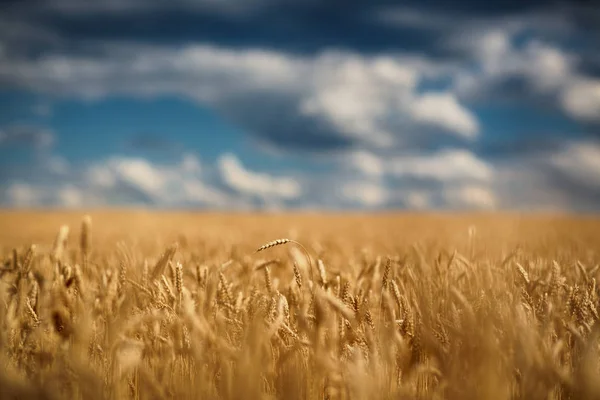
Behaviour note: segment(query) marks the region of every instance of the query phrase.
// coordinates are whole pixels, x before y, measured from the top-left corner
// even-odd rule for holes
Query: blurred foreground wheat
[[[328,264],[328,254],[340,251],[326,243],[303,244],[290,238],[254,244],[258,251],[240,255],[224,245],[221,253],[203,259],[173,243],[157,258],[136,252],[131,246],[115,243],[112,251],[95,252],[92,246],[92,220],[84,218],[78,242],[67,225],[61,227],[52,247],[30,245],[7,252],[0,274],[0,398],[5,399],[339,399],[587,399],[600,398],[598,265],[587,265],[575,258],[558,260],[518,247],[496,260],[445,250],[434,251],[417,246],[398,254],[345,253]]]

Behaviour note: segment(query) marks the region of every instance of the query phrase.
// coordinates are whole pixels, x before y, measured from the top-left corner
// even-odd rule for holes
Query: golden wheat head
[[[266,250],[270,248],[278,246],[289,243],[293,240],[285,238],[280,238],[267,243],[258,248],[255,252],[256,253]]]

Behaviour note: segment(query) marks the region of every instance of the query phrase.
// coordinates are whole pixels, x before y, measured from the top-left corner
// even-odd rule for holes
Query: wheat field
[[[600,399],[599,331],[600,219],[585,216],[497,214],[227,214],[128,210],[48,211],[0,211],[0,399],[561,399]]]

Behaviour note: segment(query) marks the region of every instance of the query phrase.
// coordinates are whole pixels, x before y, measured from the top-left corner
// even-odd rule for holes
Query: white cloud
[[[198,179],[188,179],[182,182],[182,187],[185,198],[189,201],[202,203],[217,206],[225,206],[231,203],[230,199],[225,195],[219,191],[209,186],[200,180]]]
[[[231,198],[210,185],[199,177],[184,173],[182,168],[177,164],[169,165],[154,164],[144,159],[120,157],[114,157],[86,167],[83,172],[71,169],[64,174],[50,176],[41,183],[14,183],[6,189],[4,199],[8,205],[19,206],[55,205],[68,208],[89,206],[123,204],[136,205],[147,204],[161,206],[209,206],[217,208],[242,207],[242,202]]]
[[[86,172],[86,177],[92,185],[104,188],[108,188],[113,187],[116,183],[117,179],[115,175],[107,165],[103,164],[101,165],[94,165],[89,167]]]
[[[320,193],[334,191],[339,195],[328,203],[340,206],[339,201],[370,207],[380,207],[385,205],[405,207],[410,209],[423,210],[435,208],[497,208],[505,204],[495,197],[497,166],[480,158],[475,154],[465,149],[448,149],[430,153],[410,152],[400,155],[393,151],[370,152],[362,151],[342,152],[336,162],[338,169],[330,175],[321,177],[323,182],[316,191]],[[521,181],[522,172],[514,168],[510,172],[510,179]],[[506,202],[507,207],[513,207],[516,203]],[[308,191],[312,193],[314,189],[310,186]]]
[[[413,209],[428,209],[434,207],[456,207],[487,208],[496,207],[498,203],[497,199],[492,200],[493,195],[490,188],[485,196],[482,188],[493,187],[496,173],[495,166],[479,158],[468,150],[450,149],[431,153],[411,153],[404,155],[394,155],[394,153],[374,153],[363,151],[355,151],[343,154],[339,162],[344,170],[338,171],[336,175],[322,178],[328,182],[335,181],[340,183],[342,199],[368,207],[377,207],[386,204],[400,205]],[[329,183],[323,185],[319,191],[338,190]],[[365,180],[357,181],[351,173],[359,171]]]
[[[137,158],[114,158],[108,161],[108,167],[122,180],[138,188],[151,197],[159,198],[166,194],[163,190],[165,184],[168,178],[168,172],[161,169],[157,168],[145,159]]]
[[[523,79],[529,87],[524,88],[540,95],[551,94],[562,89],[573,78],[575,61],[574,57],[555,46],[536,40],[531,40],[521,47],[517,47],[513,42],[515,33],[507,30],[488,30],[479,35],[474,35],[467,38],[461,37],[461,45],[470,50],[477,66],[470,68],[464,68],[458,73],[454,82],[454,86],[458,94],[468,97],[494,89],[494,85],[513,78]]]
[[[246,170],[232,154],[225,154],[219,158],[219,165],[203,167],[197,157],[187,153],[178,161],[167,163],[156,163],[144,158],[115,156],[76,168],[69,168],[60,174],[52,173],[48,175],[49,170],[46,162],[38,165],[41,183],[17,182],[3,188],[2,202],[12,206],[56,205],[63,207],[82,207],[109,204],[148,205],[178,207],[199,206],[217,209],[247,209],[252,206],[259,206],[274,209],[285,207],[287,201],[298,199],[302,192],[298,181],[288,177],[278,177]],[[223,185],[229,185],[244,195],[232,195],[218,188]]]
[[[502,67],[501,59],[509,53],[511,49],[511,39],[506,31],[498,30],[492,30],[481,36],[476,36],[471,38],[476,55],[482,63],[484,68],[487,72],[492,74]]]
[[[343,153],[340,159],[343,166],[351,171],[358,171],[367,178],[378,179],[383,177],[394,178],[408,178],[422,180],[432,180],[441,182],[458,181],[476,181],[487,182],[492,180],[494,175],[494,166],[478,157],[473,153],[465,149],[446,149],[431,153],[413,152],[401,155],[397,155],[392,152],[377,153],[361,150]]]
[[[509,76],[523,76],[531,80],[532,84],[540,89],[549,88],[563,81],[571,72],[575,59],[570,55],[548,41],[541,41],[536,37],[549,35],[535,35],[540,32],[551,33],[555,35],[560,32],[565,35],[572,29],[566,19],[552,13],[538,13],[525,14],[492,20],[476,19],[460,24],[460,28],[447,35],[444,41],[448,48],[465,52],[470,56],[462,69],[468,73],[473,74],[479,79],[499,78]],[[520,35],[526,38],[525,42],[516,38]]]
[[[29,207],[38,205],[42,203],[42,193],[35,186],[25,183],[14,183],[9,186],[6,191],[8,203],[13,206],[18,207]]]
[[[465,150],[444,150],[430,155],[421,155],[399,156],[389,160],[388,170],[391,175],[400,177],[404,176],[425,179],[432,179],[440,181],[463,180],[471,180],[488,181],[492,179],[493,175],[493,167],[470,152]]]
[[[347,153],[337,162],[341,169],[330,175],[322,176],[323,182],[318,188],[319,193],[335,191],[343,194],[327,202],[334,207],[349,201],[371,207],[378,207],[373,204],[401,205],[412,209],[516,209],[520,210],[597,209],[597,196],[600,192],[600,144],[593,142],[574,142],[567,142],[558,150],[544,152],[536,156],[516,156],[509,159],[501,159],[489,162],[466,150],[446,150],[433,153],[411,153],[404,155],[395,155],[391,152],[368,154],[379,161],[376,175],[361,172],[359,163],[353,164],[358,159],[353,152]],[[588,190],[573,191],[577,186]],[[355,171],[360,172],[360,178],[356,177]],[[358,187],[357,179],[362,186]]]
[[[362,150],[358,150],[353,152],[347,156],[347,164],[353,169],[359,171],[365,175],[371,177],[377,177],[382,176],[385,172],[385,166],[383,161],[378,157],[372,153],[367,151]]]
[[[180,94],[204,101],[214,101],[229,96],[254,90],[267,89],[273,91],[285,90],[294,85],[301,85],[305,63],[302,59],[262,50],[232,50],[206,45],[192,45],[179,48],[159,47],[137,44],[114,44],[101,47],[102,52],[95,57],[49,53],[36,61],[15,59],[0,65],[0,76],[15,78],[15,82],[35,90],[89,98],[102,97],[112,94],[128,94],[140,96],[150,96],[160,94]]]
[[[490,188],[482,186],[468,185],[467,186],[451,187],[445,190],[443,194],[445,199],[451,207],[464,208],[489,209],[494,209],[497,205],[497,200],[494,194]]]
[[[381,146],[385,146],[393,143],[396,132],[383,121],[398,113],[406,113],[406,108],[419,78],[418,69],[403,64],[391,57],[381,57],[370,59],[344,54],[325,54],[316,60],[313,73],[314,75],[311,90],[302,100],[300,110],[302,114],[322,117],[329,121],[339,130],[359,139]]]
[[[292,178],[286,177],[277,177],[264,173],[260,173],[248,170],[243,166],[237,157],[234,154],[228,153],[220,156],[218,163],[219,168],[223,181],[233,189],[245,194],[254,195],[266,200],[274,198],[289,199],[293,199],[299,197],[302,192],[300,184]]]
[[[592,121],[600,122],[600,79],[578,79],[566,87],[561,96],[561,103],[566,112],[576,118],[587,121]]]
[[[232,198],[211,185],[208,177],[203,176],[204,171],[198,158],[191,154],[185,154],[179,162],[171,164],[163,164],[153,163],[144,158],[122,157],[113,157],[98,163],[88,166],[84,174],[84,179],[90,186],[90,190],[99,193],[101,197],[118,197],[123,190],[122,184],[127,185],[143,194],[154,204],[161,205],[203,205],[217,208],[236,207],[244,206],[243,202]]]
[[[453,39],[451,46],[457,46],[470,51],[475,62],[475,67],[465,67],[455,74],[453,82],[454,91],[462,98],[475,98],[479,96],[493,96],[503,83],[515,78],[524,82],[520,90],[528,96],[552,102],[570,116],[581,121],[596,123],[600,121],[600,80],[582,75],[576,68],[580,60],[577,56],[568,52],[553,44],[533,39],[520,46],[516,44],[515,35],[523,30],[522,26],[517,29],[513,27],[505,27],[505,29],[481,28],[481,34],[466,36],[459,35]]]
[[[573,142],[557,153],[550,159],[550,163],[561,170],[565,174],[577,182],[586,186],[600,191],[600,144],[596,142]]]
[[[406,194],[402,196],[402,198],[407,206],[412,209],[420,209],[418,210],[425,209],[431,207],[432,203],[430,195],[426,192],[421,190],[409,190]]]
[[[576,69],[580,60],[578,56],[565,50],[554,44],[535,39],[531,39],[523,44],[517,44],[516,35],[524,30],[525,26],[506,26],[504,29],[480,27],[480,34],[465,36],[459,35],[453,39],[450,45],[470,52],[474,62],[471,66],[463,66],[453,77],[453,91],[462,98],[473,99],[496,96],[504,90],[506,82],[519,82],[519,87],[512,86],[512,90],[518,91],[517,96],[554,104],[574,118],[584,121],[600,121],[600,81],[583,75]]]
[[[477,136],[479,129],[476,116],[458,102],[455,96],[450,93],[427,93],[417,98],[415,102],[411,104],[411,114],[417,121],[436,126],[456,133],[469,139],[473,139]]]
[[[537,90],[544,92],[558,88],[571,78],[573,65],[573,58],[558,48],[536,41],[532,41],[526,47],[524,53],[523,68],[524,72],[533,83]]]
[[[380,184],[368,182],[353,181],[355,182],[347,182],[342,185],[341,194],[345,200],[367,207],[379,207],[386,203],[389,197],[388,190]]]
[[[84,196],[83,192],[79,189],[72,185],[65,185],[58,190],[57,196],[58,204],[64,207],[80,207],[84,205]]]
[[[448,150],[430,154],[416,153],[399,156],[392,153],[350,152],[332,162],[331,169],[318,174],[283,176],[249,170],[231,153],[223,154],[215,165],[185,162],[185,156],[170,163],[155,163],[143,158],[113,157],[78,168],[69,168],[65,174],[50,174],[45,163],[40,164],[39,183],[15,181],[3,189],[3,204],[15,206],[57,205],[67,207],[82,207],[106,204],[146,204],[160,206],[206,206],[217,209],[247,209],[251,207],[282,209],[310,204],[317,208],[363,207],[370,208],[401,205],[414,209],[447,208],[472,209],[596,209],[600,183],[600,144],[593,142],[573,142],[539,156],[487,163],[465,150]],[[222,189],[223,185],[233,189],[237,193]]]

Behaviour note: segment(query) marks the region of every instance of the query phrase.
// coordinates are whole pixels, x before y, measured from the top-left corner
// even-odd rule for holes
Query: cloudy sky
[[[414,1],[364,0],[125,0],[85,1],[72,0],[20,1],[0,2],[0,206],[5,207],[55,207],[144,206],[225,209],[265,208],[270,209],[479,209],[600,211],[600,51],[600,3],[593,1]]]

